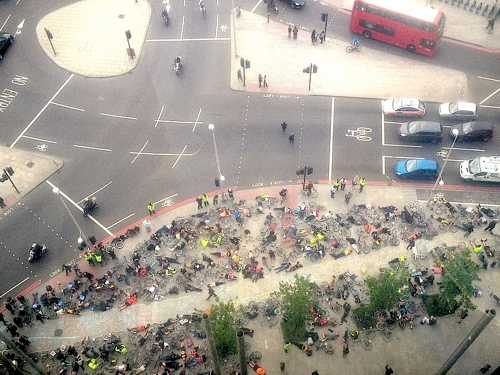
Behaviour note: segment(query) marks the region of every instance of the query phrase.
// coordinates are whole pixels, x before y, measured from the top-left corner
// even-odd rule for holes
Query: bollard
[[[489,6],[489,4],[487,4],[484,9],[482,13],[483,18],[486,14],[488,10]]]
[[[247,375],[248,373],[248,367],[246,361],[246,353],[245,346],[244,333],[241,329],[236,332],[237,345],[238,349],[238,356],[240,367],[240,371],[241,375]]]
[[[476,14],[479,14],[480,9],[481,10],[483,3],[481,2],[477,8],[476,10]]]
[[[214,366],[214,370],[216,375],[221,375],[221,371],[216,347],[215,342],[213,335],[211,324],[208,314],[204,313],[202,316],[202,320],[203,326],[206,332],[208,341],[209,343],[209,350],[211,355],[213,359]]]
[[[459,0],[457,4],[457,7],[460,7],[463,3],[464,1],[463,0]]]
[[[464,9],[470,5],[470,0],[467,0],[464,5],[463,9],[466,10]]]
[[[474,9],[476,5],[476,0],[474,0],[472,4],[469,9],[469,10],[471,13]]]
[[[490,18],[494,17],[496,8],[496,4],[494,4],[491,9],[491,10],[488,15],[488,18]]]
[[[496,311],[493,309],[491,310],[486,310],[485,313],[475,325],[467,334],[460,344],[450,356],[440,369],[438,370],[437,375],[443,375],[447,374],[452,367],[468,348],[488,325],[496,315]]]

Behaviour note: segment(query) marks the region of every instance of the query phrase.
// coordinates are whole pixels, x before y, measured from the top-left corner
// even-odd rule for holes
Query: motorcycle
[[[177,75],[179,74],[180,70],[182,65],[181,58],[179,55],[174,61],[174,69]]]
[[[47,248],[45,244],[40,245],[35,243],[33,243],[29,251],[29,256],[28,261],[31,263],[42,258],[46,253],[47,252]]]
[[[87,198],[84,200],[83,207],[83,215],[84,217],[88,217],[89,213],[90,213],[96,209],[98,205],[97,205],[95,196],[94,195],[91,199]]]
[[[167,26],[169,26],[169,18],[167,10],[164,9],[162,12],[162,18],[163,18],[166,25]]]

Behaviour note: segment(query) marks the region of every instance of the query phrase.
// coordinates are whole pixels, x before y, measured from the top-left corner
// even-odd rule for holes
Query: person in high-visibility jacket
[[[99,364],[95,358],[93,358],[89,361],[88,365],[90,369],[91,368],[93,370],[97,370],[99,368]]]

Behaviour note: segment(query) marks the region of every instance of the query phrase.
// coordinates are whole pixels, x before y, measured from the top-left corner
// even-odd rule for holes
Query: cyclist
[[[358,46],[359,44],[359,40],[358,38],[354,38],[352,42],[353,47],[354,46]]]

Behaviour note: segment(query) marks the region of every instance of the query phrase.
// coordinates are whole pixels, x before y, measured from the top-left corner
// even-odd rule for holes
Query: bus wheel
[[[409,44],[406,48],[407,51],[411,53],[415,53],[416,49],[415,46],[410,44],[410,46]]]
[[[362,34],[365,38],[371,38],[372,36],[371,32],[367,30],[364,30]]]

